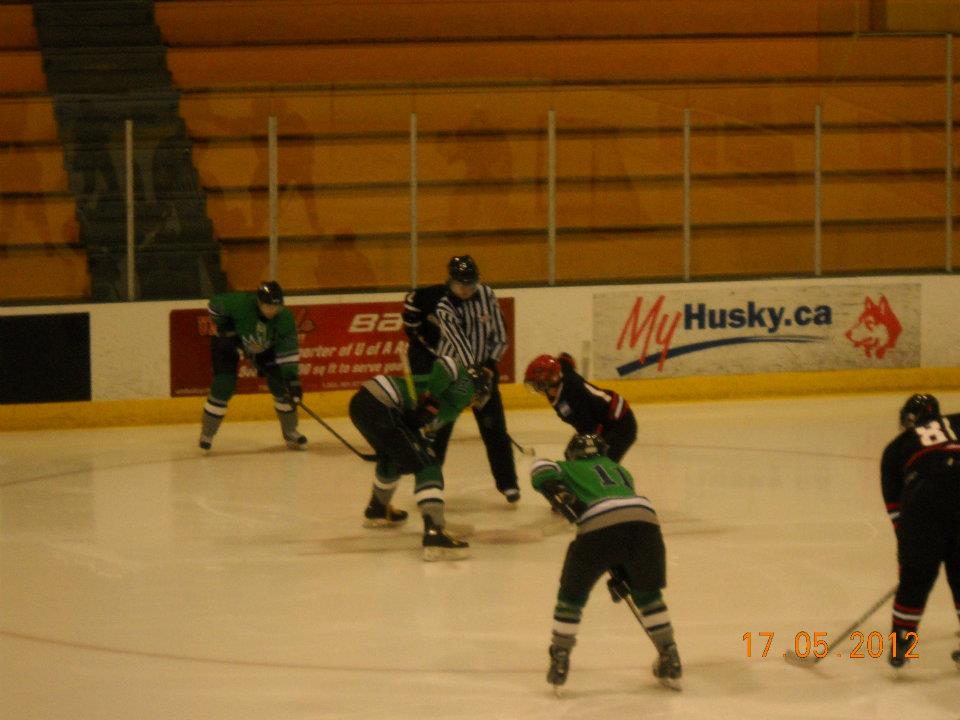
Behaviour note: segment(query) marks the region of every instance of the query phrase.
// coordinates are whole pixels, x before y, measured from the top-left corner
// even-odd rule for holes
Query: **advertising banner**
[[[593,319],[594,375],[599,379],[608,379],[874,368],[920,367],[920,283],[892,283],[880,285],[808,285],[739,287],[732,285],[715,288],[670,290],[661,292],[617,292],[593,294]]]
[[[300,347],[300,378],[306,392],[357,388],[365,380],[377,374],[403,374],[400,355],[406,352],[407,340],[404,334],[399,301],[289,306],[296,320]],[[205,309],[170,311],[171,396],[207,395],[211,380],[210,337],[214,335],[214,326]],[[504,318],[510,345],[499,365],[502,382],[514,382],[514,304],[512,298],[502,298],[499,302]],[[252,363],[244,361],[240,365],[237,393],[267,392],[266,378],[259,378]]]

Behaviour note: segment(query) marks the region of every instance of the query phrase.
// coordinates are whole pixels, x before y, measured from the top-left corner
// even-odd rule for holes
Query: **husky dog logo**
[[[885,296],[880,295],[879,301],[875,303],[869,296],[865,297],[864,308],[855,325],[845,332],[845,336],[855,347],[863,349],[867,357],[883,358],[888,349],[895,347],[898,338],[902,331],[902,325],[892,310]]]

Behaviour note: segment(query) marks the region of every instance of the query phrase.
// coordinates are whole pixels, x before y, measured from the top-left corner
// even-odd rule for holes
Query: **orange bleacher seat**
[[[31,4],[25,2],[16,4],[0,4],[0,49],[31,49],[37,47],[37,37],[33,22],[33,12]]]
[[[58,132],[51,99],[46,97],[5,98],[0,97],[0,142],[33,143],[54,143],[58,141]]]
[[[43,70],[40,50],[0,50],[0,96],[4,93],[42,93],[46,91],[46,78]]]
[[[8,301],[52,300],[75,301],[90,297],[90,283],[86,250],[66,247],[46,248],[22,248],[8,251],[0,246],[0,261],[3,265],[6,278],[1,300]]]
[[[28,193],[67,192],[68,182],[63,162],[63,153],[61,147],[52,145],[34,146],[4,146],[0,143],[0,193]]]
[[[228,45],[366,41],[521,37],[526,38],[718,35],[808,34],[822,32],[853,32],[869,30],[864,0],[833,0],[828,4],[805,0],[611,0],[506,0],[462,2],[439,2],[435,0],[410,0],[386,3],[373,0],[355,0],[336,2],[305,2],[297,0],[161,0],[156,3],[156,17],[166,43],[173,45]]]
[[[59,246],[79,243],[79,228],[76,216],[76,207],[72,195],[65,194],[53,196],[49,195],[17,197],[7,197],[0,200],[0,247]]]
[[[450,42],[394,43],[354,45],[292,45],[169,49],[168,64],[176,84],[184,89],[276,85],[481,82],[492,83],[616,81],[689,82],[855,78],[939,78],[945,73],[943,38],[868,36],[855,40],[833,37],[681,39],[644,41],[608,40]]]

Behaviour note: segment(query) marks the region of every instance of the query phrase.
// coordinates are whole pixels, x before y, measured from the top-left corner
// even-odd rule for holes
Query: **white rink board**
[[[496,288],[497,297],[514,297],[516,310],[516,368],[520,374],[528,361],[540,353],[570,352],[581,362],[592,354],[593,331],[593,299],[596,294],[616,293],[723,293],[735,288],[738,292],[763,292],[815,285],[825,287],[854,285],[877,293],[895,285],[916,284],[920,286],[920,368],[960,366],[960,326],[955,319],[960,291],[960,277],[932,275],[928,276],[880,277],[849,279],[752,281],[540,288]],[[206,300],[4,307],[2,313],[12,315],[89,311],[91,318],[91,346],[92,397],[93,401],[168,398],[170,393],[169,313],[172,309],[203,308]],[[399,292],[291,296],[290,301],[299,304],[318,304],[396,300],[399,308],[404,293]],[[714,374],[732,372],[716,364]],[[197,358],[198,363],[208,362],[208,358]]]
[[[666,290],[643,288],[631,291],[596,293],[593,298],[593,330],[594,376],[600,379],[617,379],[875,368],[918,368],[921,362],[921,284],[890,281],[881,285],[831,284],[777,286],[771,283],[747,288],[737,283]]]

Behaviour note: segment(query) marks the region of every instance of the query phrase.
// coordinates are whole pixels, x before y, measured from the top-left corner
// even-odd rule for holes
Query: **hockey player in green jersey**
[[[471,405],[480,406],[490,397],[482,379],[476,377],[451,357],[441,356],[434,361],[429,374],[401,377],[378,375],[364,382],[350,401],[349,412],[352,422],[375,450],[377,457],[372,494],[364,514],[366,527],[387,527],[402,524],[407,518],[407,513],[389,504],[402,474],[415,473],[415,498],[424,522],[423,560],[460,559],[467,556],[469,544],[450,535],[445,529],[442,469],[431,446],[438,430],[453,423],[463,409]]]
[[[658,657],[653,666],[653,674],[664,685],[678,690],[682,670],[667,607],[660,592],[665,586],[665,549],[656,512],[648,499],[635,493],[633,478],[626,469],[606,456],[606,445],[602,438],[594,434],[578,434],[573,437],[566,448],[564,461],[536,460],[531,467],[532,486],[578,527],[576,538],[569,544],[563,566],[554,614],[554,623],[547,680],[557,688],[565,683],[581,617],[592,588],[603,573],[610,572],[608,585],[615,602],[626,598],[658,651]]]
[[[276,281],[262,282],[256,293],[234,292],[215,295],[207,307],[218,334],[211,339],[213,377],[210,391],[204,407],[199,445],[202,450],[208,451],[226,413],[227,405],[235,390],[241,353],[254,363],[260,376],[265,376],[272,395],[283,438],[290,449],[303,449],[307,439],[299,433],[296,405],[302,398],[303,391],[299,378],[299,347],[295,321],[291,312],[284,305],[283,290]]]

